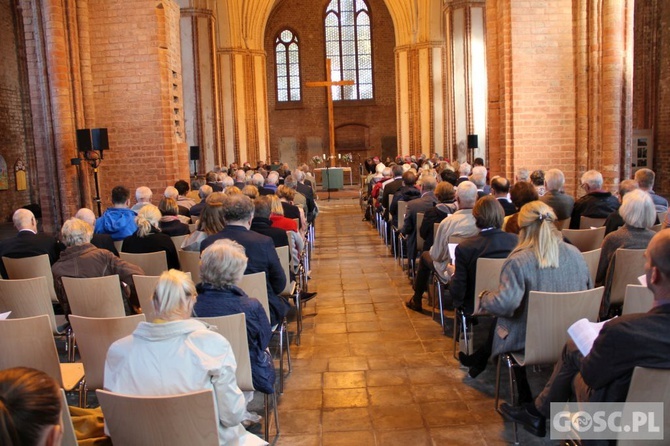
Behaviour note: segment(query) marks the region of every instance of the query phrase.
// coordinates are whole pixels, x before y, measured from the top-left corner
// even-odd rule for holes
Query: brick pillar
[[[485,86],[487,81],[484,0],[470,0],[468,1],[450,1],[445,4],[445,39],[447,43],[447,83],[449,118],[447,122],[447,146],[449,150],[446,154],[452,159],[467,160],[467,134],[477,134],[479,148],[474,151],[474,157],[486,157],[487,137],[487,92]]]
[[[222,162],[220,111],[218,100],[218,73],[216,61],[214,17],[207,4],[182,6],[180,23],[181,33],[181,46],[183,77],[185,126],[187,146],[200,146],[200,159],[197,164],[199,173],[203,174]],[[181,4],[190,2],[182,0]]]
[[[259,159],[269,163],[269,132],[267,102],[267,91],[265,75],[265,51],[255,51],[237,48],[218,49],[219,66],[221,70],[220,77],[220,101],[222,120],[222,127],[223,153],[222,164],[250,162],[253,167]]]

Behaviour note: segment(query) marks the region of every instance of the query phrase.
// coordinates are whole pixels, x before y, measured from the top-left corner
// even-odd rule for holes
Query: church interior
[[[660,0],[9,0],[0,2],[0,218],[8,226],[16,209],[29,205],[40,207],[40,229],[54,234],[80,207],[108,209],[113,187],[150,187],[156,199],[179,179],[201,178],[218,166],[286,163],[291,167],[350,154],[354,185],[362,180],[364,160],[426,155],[463,163],[481,157],[491,174],[513,179],[518,169],[539,170],[560,169],[565,175],[565,194],[581,197],[580,178],[589,169],[602,172],[605,190],[613,192],[640,167],[654,170],[656,194],[670,197],[670,1]],[[319,302],[307,307],[302,345],[294,348],[293,369],[279,407],[284,429],[276,445],[510,444],[518,433],[493,410],[494,366],[483,373],[484,381],[472,382],[454,359],[451,343],[433,319],[411,312],[402,305],[414,293],[405,275],[368,223],[360,223],[361,212],[345,192],[324,204],[325,192],[319,191],[321,213],[316,222],[317,248],[311,266]],[[94,128],[92,145],[101,144],[100,159],[86,159],[78,131]],[[518,429],[522,444],[555,444]],[[308,85],[328,79],[354,84],[329,87]],[[529,378],[538,389],[548,376],[547,370]],[[327,59],[336,65],[328,73]]]

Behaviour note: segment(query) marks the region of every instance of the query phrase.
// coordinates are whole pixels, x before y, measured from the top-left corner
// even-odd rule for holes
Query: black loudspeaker
[[[76,132],[76,137],[77,147],[78,151],[82,152],[86,152],[92,150],[91,139],[91,129],[77,129]]]
[[[468,148],[471,149],[478,148],[478,135],[474,134],[472,135],[467,135],[467,140]]]
[[[91,130],[91,134],[92,140],[93,150],[103,151],[104,150],[109,150],[108,132],[106,128],[97,128]]]
[[[198,146],[190,146],[190,161],[198,161],[200,157],[200,147]]]

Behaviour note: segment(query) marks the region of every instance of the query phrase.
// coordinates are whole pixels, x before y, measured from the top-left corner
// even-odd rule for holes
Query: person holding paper
[[[667,330],[670,325],[670,231],[661,231],[653,237],[645,253],[645,273],[648,287],[654,295],[654,305],[650,312],[620,316],[605,323],[587,355],[583,355],[572,340],[567,342],[550,378],[543,391],[532,403],[515,407],[503,403],[501,410],[505,417],[522,424],[528,430],[538,436],[544,436],[546,432],[545,420],[550,413],[550,402],[566,402],[574,392],[578,402],[623,402],[626,398],[633,370],[637,366],[655,368],[670,369],[670,335]]]
[[[583,291],[592,287],[589,270],[582,255],[577,248],[564,242],[560,233],[553,224],[557,217],[550,207],[541,201],[534,201],[523,206],[520,211],[518,221],[520,229],[519,243],[502,267],[499,290],[481,292],[480,306],[485,312],[497,316],[492,352],[494,356],[504,353],[519,351],[525,348],[526,327],[528,306],[527,302],[530,291],[561,292]],[[517,377],[519,401],[524,402],[532,401],[531,391],[526,378],[525,368],[514,368]]]

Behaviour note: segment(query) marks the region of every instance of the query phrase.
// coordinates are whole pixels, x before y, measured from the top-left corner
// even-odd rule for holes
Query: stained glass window
[[[331,59],[331,79],[336,80],[352,80],[355,84],[351,86],[344,86],[332,87],[333,100],[360,100],[373,99],[372,52],[369,6],[365,0],[332,0],[326,9],[325,24],[326,57]]]
[[[282,102],[301,101],[301,95],[299,51],[298,37],[292,31],[285,29],[278,34],[275,41],[275,46],[277,78],[277,101]]]

